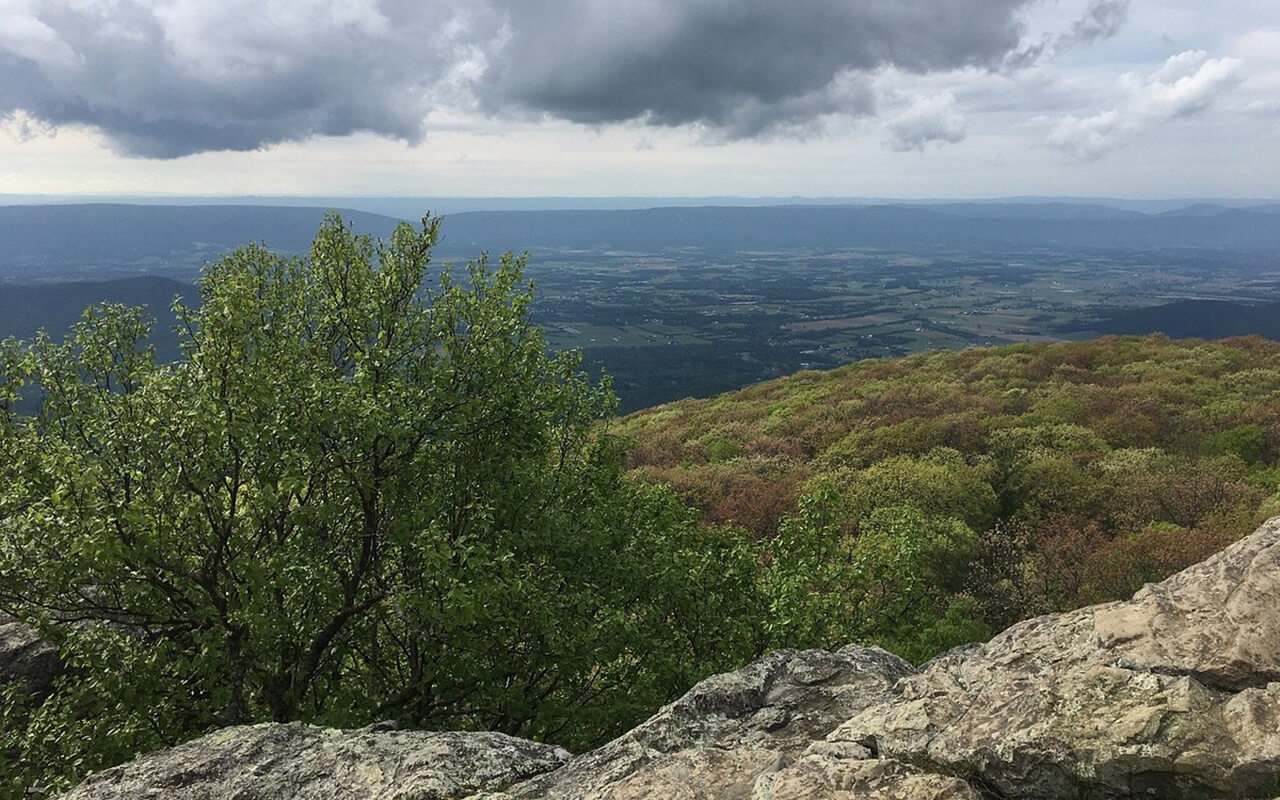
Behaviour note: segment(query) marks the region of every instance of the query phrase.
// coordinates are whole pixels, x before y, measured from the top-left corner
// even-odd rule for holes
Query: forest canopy
[[[797,523],[856,549],[867,525],[879,525],[887,509],[902,509],[965,526],[976,538],[976,547],[954,538],[969,556],[951,561],[952,575],[935,578],[938,596],[927,616],[952,631],[998,630],[1025,617],[1120,598],[1208,556],[1280,510],[1280,343],[1254,337],[1217,341],[1173,340],[1158,335],[925,353],[902,358],[869,360],[826,372],[805,372],[706,400],[686,400],[632,414],[614,429],[636,443],[627,460],[634,474],[675,488],[711,524],[749,529],[759,541],[790,542]],[[918,659],[944,645],[924,628],[906,638],[900,621],[871,638]],[[839,570],[847,597],[863,596],[850,570]],[[838,641],[848,630],[836,625],[823,641]]]

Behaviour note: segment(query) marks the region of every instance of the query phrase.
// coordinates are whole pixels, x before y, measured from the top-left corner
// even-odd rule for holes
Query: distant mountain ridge
[[[740,207],[662,208],[634,211],[473,212],[449,216],[445,228],[445,246],[469,245],[492,250],[551,249],[607,249],[643,252],[689,247],[718,252],[800,249],[827,250],[870,248],[905,251],[962,249],[997,253],[1019,248],[1048,249],[1138,250],[1156,248],[1192,248],[1271,252],[1280,247],[1280,221],[1274,215],[1238,210],[1197,217],[1101,216],[1045,217],[1040,209],[1029,209],[1026,216],[1014,217],[1009,206],[997,211],[1003,216],[978,216],[972,206],[950,212],[923,206],[779,206],[754,208]]]
[[[1140,212],[1103,204],[1085,203],[1070,203],[1058,201],[1032,203],[996,202],[957,202],[922,204],[896,204],[905,207],[923,208],[932,211],[967,217],[993,219],[1042,219],[1087,220],[1141,219],[1149,215]]]
[[[60,340],[81,317],[87,307],[105,302],[145,307],[155,321],[151,342],[156,346],[158,356],[164,360],[177,359],[178,341],[173,329],[177,321],[171,307],[176,296],[191,304],[198,303],[196,287],[192,284],[152,275],[147,275],[107,281],[79,281],[30,285],[0,284],[0,339],[11,336],[26,340],[32,339],[39,330],[46,330],[54,340]]]
[[[393,217],[418,218],[425,208],[444,215],[475,211],[618,210],[640,210],[660,207],[820,205],[909,205],[924,206],[955,205],[1036,205],[1097,206],[1148,214],[1157,214],[1199,204],[1213,204],[1227,209],[1277,205],[1280,200],[1257,198],[1179,198],[1145,199],[1102,197],[1024,195],[980,198],[951,197],[917,198],[869,196],[542,196],[525,197],[375,196],[228,195],[210,196],[189,195],[87,194],[52,195],[0,193],[0,205],[65,204],[99,203],[157,205],[237,205],[326,208],[345,208]]]
[[[287,208],[244,206],[163,206],[116,204],[86,204],[82,205],[0,206],[0,277],[28,280],[41,278],[43,270],[155,261],[155,269],[132,271],[173,273],[174,266],[185,266],[183,277],[193,276],[200,263],[251,241],[262,241],[281,251],[300,252],[307,250],[327,210],[318,208]],[[342,216],[363,232],[387,237],[399,220],[357,211],[341,210]]]
[[[900,252],[961,250],[997,254],[1019,249],[1125,251],[1166,248],[1185,248],[1271,254],[1280,249],[1280,215],[1266,210],[1224,209],[1218,214],[1194,206],[1181,216],[1150,216],[1099,205],[1060,203],[962,203],[930,205],[829,205],[667,207],[635,210],[567,211],[476,211],[447,215],[438,254],[449,259],[468,259],[483,251],[573,251],[610,250],[654,253],[682,247],[724,253],[748,251],[878,249]],[[0,279],[25,282],[158,274],[190,280],[201,264],[249,241],[259,241],[284,252],[305,252],[327,209],[303,207],[88,204],[80,205],[0,206]],[[387,237],[399,222],[396,218],[352,210],[339,211],[360,232]]]

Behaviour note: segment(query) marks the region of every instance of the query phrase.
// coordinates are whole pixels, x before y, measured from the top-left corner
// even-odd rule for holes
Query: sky
[[[354,0],[0,0],[0,194],[350,195],[355,196],[745,196],[936,197],[1067,196],[1273,198],[1280,195],[1280,2],[1274,0]]]

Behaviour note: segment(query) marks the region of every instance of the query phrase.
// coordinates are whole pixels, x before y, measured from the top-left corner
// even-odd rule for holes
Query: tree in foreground
[[[760,581],[771,606],[767,617],[773,646],[836,648],[851,642],[882,647],[918,664],[953,646],[988,639],[992,632],[982,623],[973,601],[962,592],[979,540],[961,520],[924,512],[910,504],[881,506],[859,517],[849,517],[843,498],[829,488],[820,488],[801,497],[799,513],[786,518],[767,552],[769,564]]]
[[[299,719],[343,727],[390,719],[414,727],[492,729],[582,746],[615,734],[710,671],[741,663],[759,649],[751,551],[731,534],[703,532],[670,492],[625,478],[620,447],[596,422],[615,407],[609,387],[588,384],[574,355],[547,356],[545,340],[527,318],[531,296],[518,258],[474,262],[461,282],[446,271],[428,288],[428,266],[439,220],[401,226],[386,244],[355,235],[336,216],[324,223],[307,258],[288,258],[253,245],[206,268],[197,305],[180,309],[183,359],[159,364],[147,344],[150,323],[140,311],[108,306],[89,311],[65,342],[6,343],[1,368],[0,608],[34,625],[60,648],[67,668],[50,697],[26,703],[15,690],[0,706],[0,750],[11,784],[78,774],[233,723]]]

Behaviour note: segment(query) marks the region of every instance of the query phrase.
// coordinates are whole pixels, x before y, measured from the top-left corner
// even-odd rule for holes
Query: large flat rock
[[[300,724],[266,724],[229,728],[93,775],[66,795],[63,800],[125,800],[131,798],[164,798],[168,800],[448,800],[503,787],[561,765],[570,755],[562,749],[495,733],[440,733],[365,729],[346,732]]]

